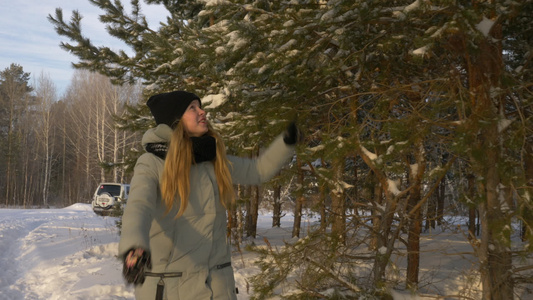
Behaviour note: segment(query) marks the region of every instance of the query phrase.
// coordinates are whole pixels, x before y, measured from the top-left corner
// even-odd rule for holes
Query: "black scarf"
[[[216,156],[216,139],[211,136],[205,135],[201,137],[190,137],[193,145],[194,163],[199,163],[207,161],[212,161]],[[155,155],[161,158],[161,159],[165,159],[168,149],[168,143],[148,143],[146,146],[146,151]]]

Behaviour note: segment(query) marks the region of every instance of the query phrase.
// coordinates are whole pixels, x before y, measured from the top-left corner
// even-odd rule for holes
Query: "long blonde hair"
[[[170,212],[175,202],[179,201],[179,210],[176,216],[177,219],[182,215],[187,207],[190,193],[190,172],[192,163],[194,158],[193,153],[192,142],[181,120],[173,131],[165,161],[160,187],[163,201],[166,207],[166,214]],[[229,169],[230,163],[227,158],[224,144],[220,135],[219,135],[208,122],[208,130],[207,135],[213,136],[216,140],[216,159],[213,161],[221,203],[226,209],[230,209],[235,200],[233,185]]]

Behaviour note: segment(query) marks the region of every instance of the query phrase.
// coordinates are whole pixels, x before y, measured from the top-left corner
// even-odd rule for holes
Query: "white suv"
[[[115,205],[126,201],[128,197],[130,186],[129,184],[111,183],[101,183],[98,187],[94,193],[92,200],[92,208],[95,213],[100,214],[107,214],[112,212]]]

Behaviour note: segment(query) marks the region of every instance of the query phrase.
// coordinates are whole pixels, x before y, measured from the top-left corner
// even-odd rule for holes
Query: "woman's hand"
[[[123,271],[123,275],[127,282],[136,285],[144,283],[145,279],[145,269],[151,269],[151,262],[150,255],[149,251],[139,248],[135,249],[130,249],[124,257]]]
[[[300,141],[301,141],[301,136],[300,132],[297,127],[295,122],[293,120],[288,126],[284,134],[283,141],[288,145],[293,145]]]

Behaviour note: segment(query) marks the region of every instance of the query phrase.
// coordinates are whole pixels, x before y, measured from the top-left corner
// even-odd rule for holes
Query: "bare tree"
[[[49,207],[50,180],[52,169],[52,164],[53,156],[52,152],[54,148],[53,144],[54,140],[52,136],[52,122],[51,118],[52,110],[52,106],[56,100],[56,91],[55,86],[50,77],[42,73],[41,74],[37,81],[35,92],[36,94],[36,117],[34,125],[35,135],[40,147],[43,150],[38,153],[42,158],[42,173],[41,177],[42,187],[42,206]]]

